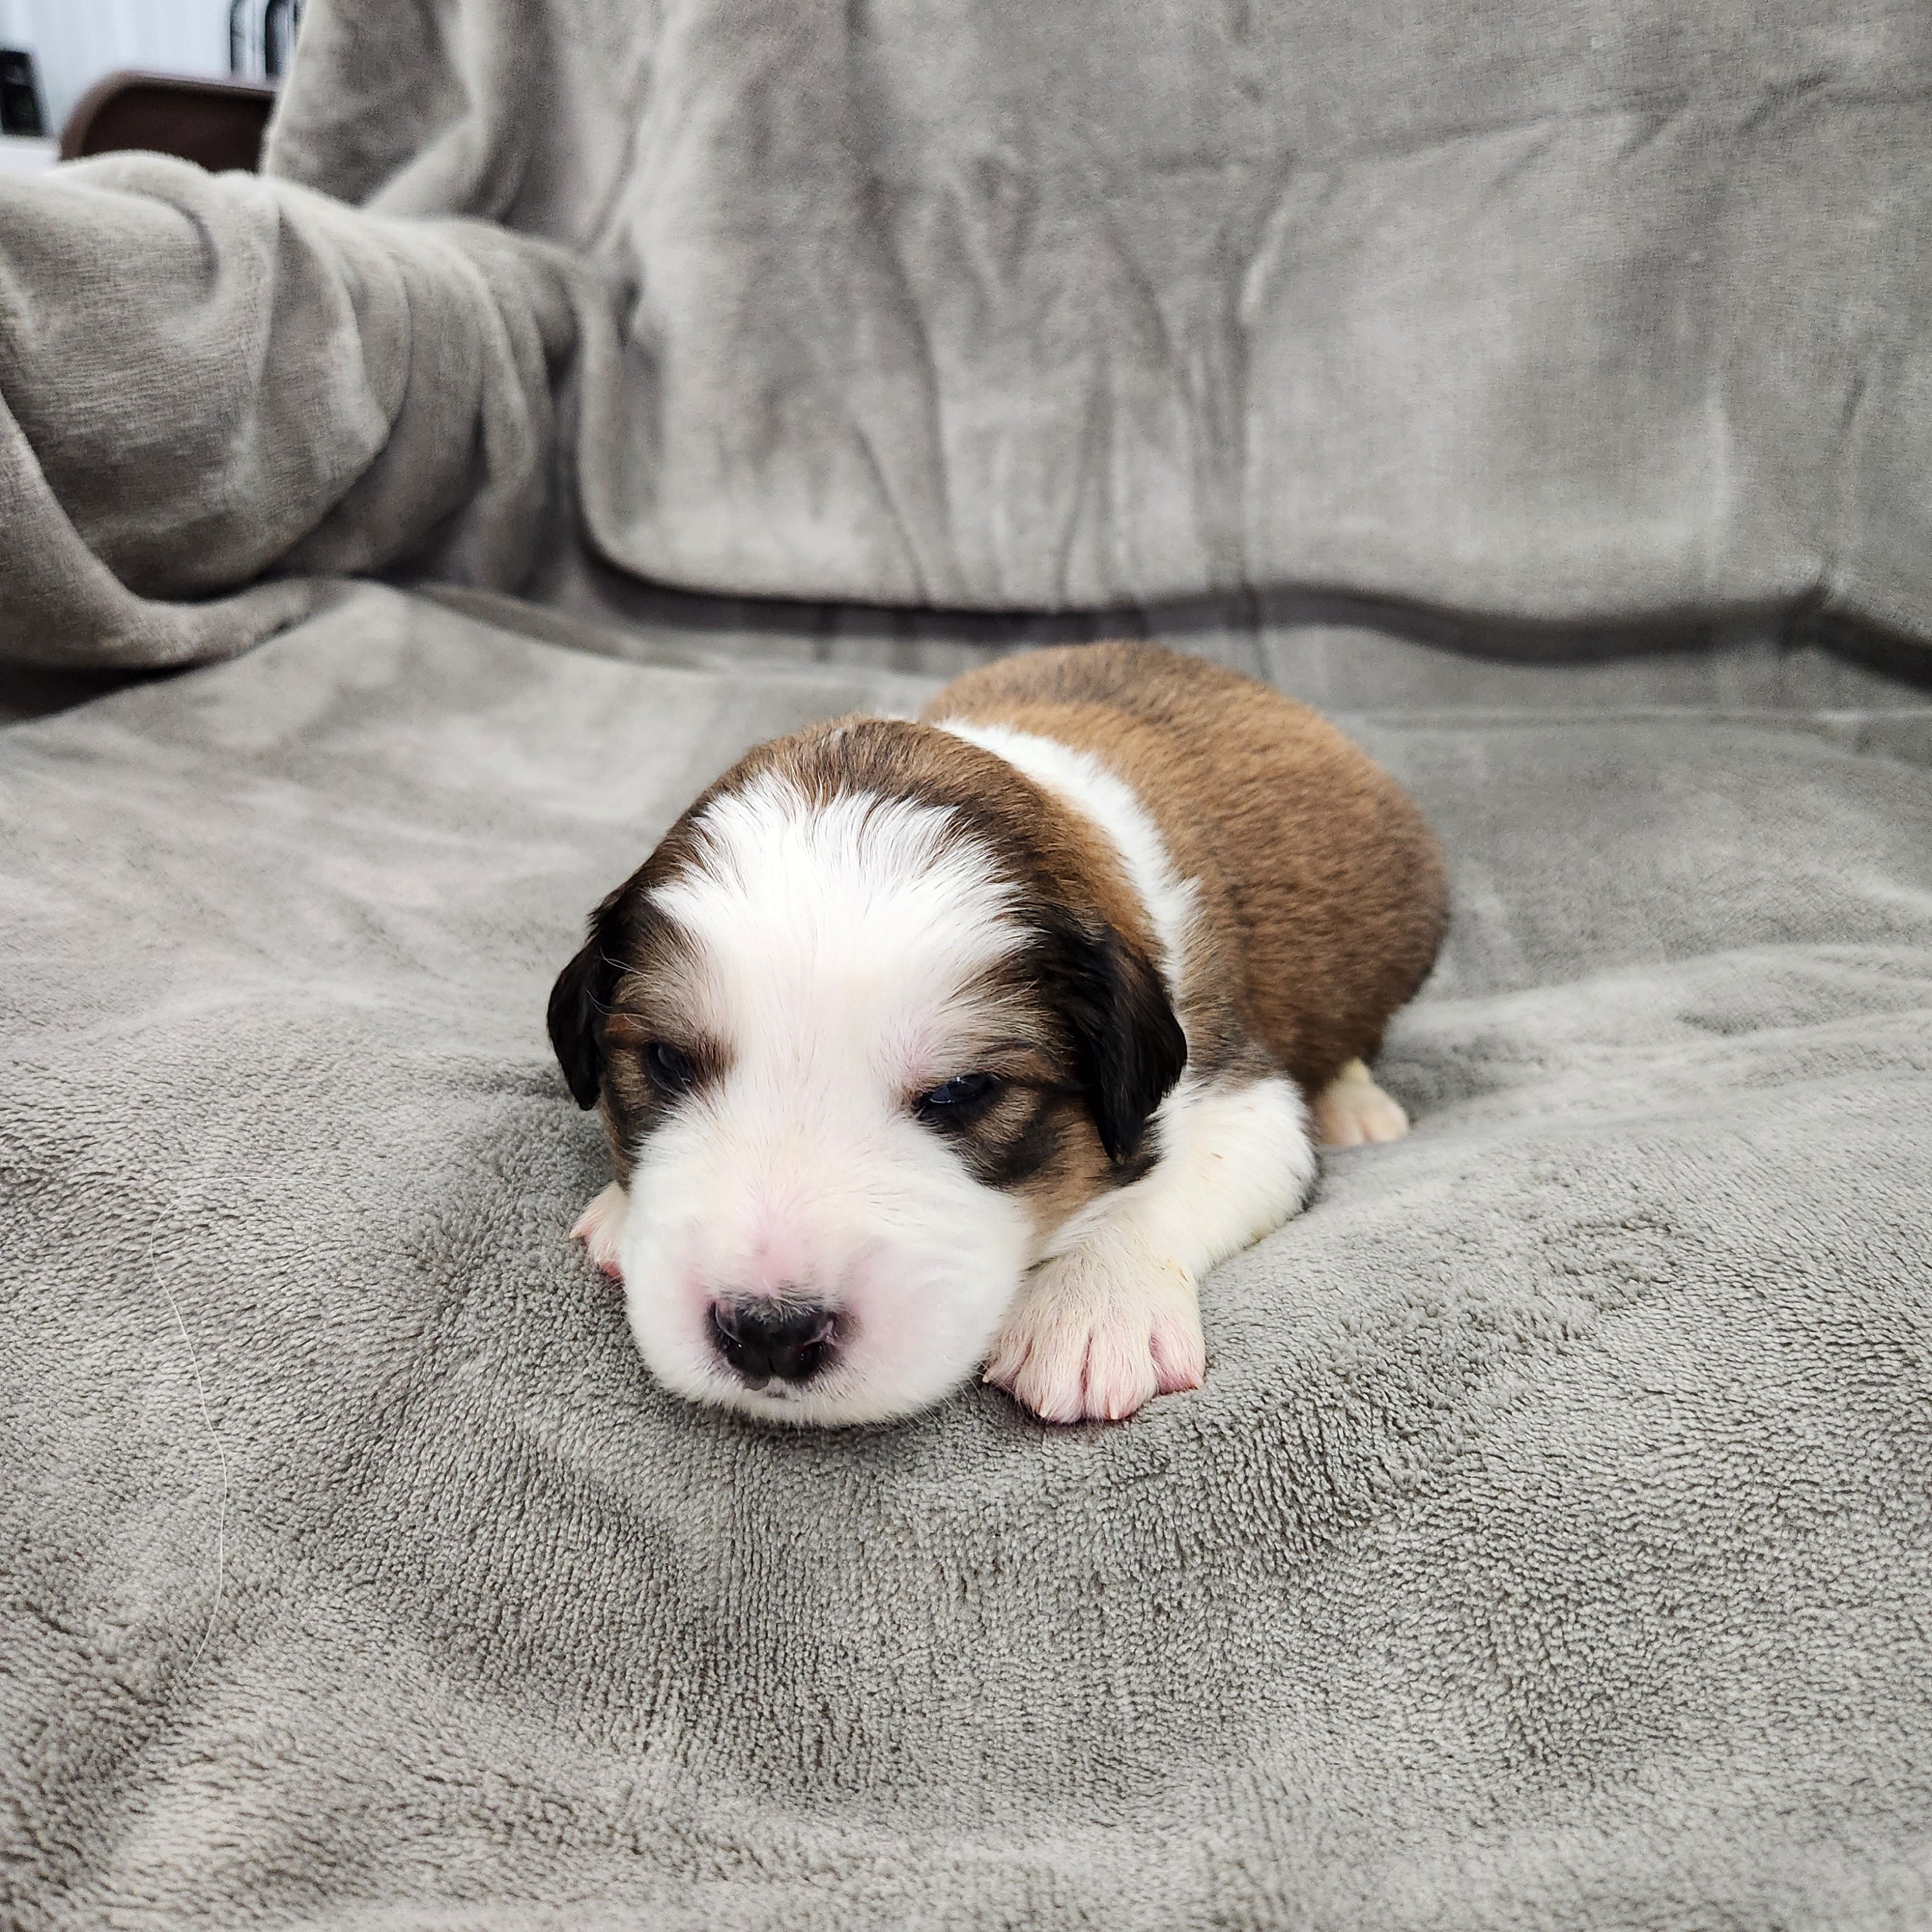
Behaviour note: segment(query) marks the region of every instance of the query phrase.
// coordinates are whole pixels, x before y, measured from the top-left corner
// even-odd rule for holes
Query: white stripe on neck
[[[1051,739],[998,724],[941,721],[938,728],[1001,758],[1094,825],[1113,848],[1144,908],[1156,943],[1157,965],[1166,982],[1170,998],[1177,997],[1185,976],[1186,942],[1196,910],[1196,884],[1177,875],[1157,826],[1133,790],[1089,752]]]

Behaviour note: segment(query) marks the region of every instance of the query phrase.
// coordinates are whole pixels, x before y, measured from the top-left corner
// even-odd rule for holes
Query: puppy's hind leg
[[[1312,1102],[1312,1113],[1319,1144],[1324,1148],[1340,1148],[1397,1140],[1408,1133],[1410,1124],[1403,1107],[1376,1084],[1366,1064],[1359,1059],[1351,1060]]]

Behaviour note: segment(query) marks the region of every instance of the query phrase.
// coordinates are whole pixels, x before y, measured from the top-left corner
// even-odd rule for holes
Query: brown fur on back
[[[1432,964],[1447,920],[1446,873],[1438,844],[1416,806],[1388,774],[1316,712],[1213,664],[1143,644],[1111,644],[1046,650],[1000,662],[956,679],[926,710],[928,722],[996,724],[1088,751],[1133,789],[1159,828],[1177,872],[1199,882],[1202,935],[1179,994],[1200,1071],[1239,1052],[1237,1039],[1216,1040],[1216,1016],[1228,1010],[1312,1097],[1352,1060],[1374,1056],[1388,1019],[1414,992]]]

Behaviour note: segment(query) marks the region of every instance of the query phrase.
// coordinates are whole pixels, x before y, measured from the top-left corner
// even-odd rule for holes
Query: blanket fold
[[[1925,641],[1932,628],[1932,257],[1918,213],[1932,197],[1932,12],[1790,0],[1774,21],[1728,0],[1595,19],[1520,0],[1204,9],[1196,4],[838,7],[820,0],[700,0],[669,9],[588,8],[562,0],[315,0],[269,144],[269,180],[207,180],[152,159],[94,163],[0,194],[0,510],[10,586],[0,652],[65,662],[173,662],[237,649],[303,604],[296,590],[202,609],[261,574],[390,568],[560,596],[579,554],[648,582],[713,592],[1006,610],[1093,608],[1313,587],[1549,626],[1812,609]]]
[[[584,503],[598,550],[643,577],[704,590],[982,606],[1064,608],[1291,586],[1330,586],[1534,622],[1652,619],[1810,604],[1932,639],[1932,10],[1892,0],[1553,8],[1536,0],[1289,0],[1262,8],[1178,0],[929,0],[895,7],[810,0],[692,0],[670,8],[586,8],[574,0],[433,0],[400,17],[387,0],[318,0],[268,148],[274,170],[378,209],[480,214],[582,250],[628,290],[621,374],[584,452]]]
[[[6,558],[0,656],[50,664],[164,664],[232,653],[314,605],[324,586],[298,580],[402,563],[458,581],[513,589],[525,580],[566,513],[573,381],[610,322],[596,278],[563,251],[477,222],[386,220],[290,183],[207,175],[186,164],[143,155],[85,163],[0,194],[0,553]],[[230,595],[272,570],[286,580]]]

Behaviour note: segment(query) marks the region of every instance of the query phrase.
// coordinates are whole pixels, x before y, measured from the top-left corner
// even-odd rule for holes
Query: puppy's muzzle
[[[709,1326],[712,1344],[722,1358],[750,1388],[760,1388],[773,1380],[800,1386],[808,1382],[826,1366],[836,1351],[836,1316],[824,1307],[772,1298],[714,1303],[710,1312]]]

